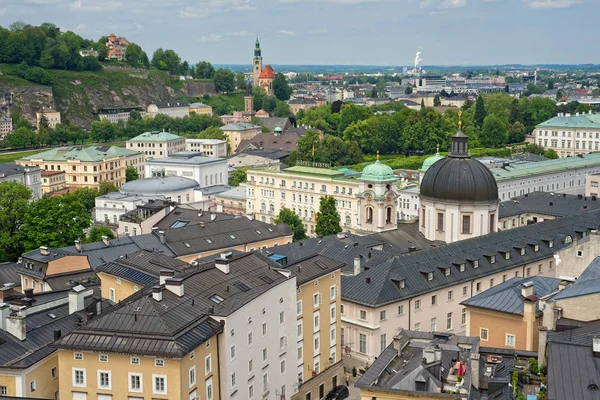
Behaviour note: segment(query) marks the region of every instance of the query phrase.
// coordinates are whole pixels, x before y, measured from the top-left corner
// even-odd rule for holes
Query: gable
[[[87,256],[81,255],[74,255],[70,256],[64,256],[59,259],[53,260],[48,262],[48,266],[46,272],[46,276],[50,276],[60,274],[68,273],[72,272],[90,270],[91,268]]]

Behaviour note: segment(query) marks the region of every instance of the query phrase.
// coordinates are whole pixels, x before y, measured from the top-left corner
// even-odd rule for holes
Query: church
[[[264,88],[266,95],[270,96],[274,96],[274,90],[273,83],[275,76],[275,72],[271,66],[267,64],[263,69],[263,62],[261,52],[260,43],[257,36],[255,45],[253,63],[253,87],[260,87]]]

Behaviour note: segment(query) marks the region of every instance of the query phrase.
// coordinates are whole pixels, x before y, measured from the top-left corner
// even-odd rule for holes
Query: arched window
[[[272,202],[269,206],[269,210],[272,212],[274,212],[274,205]]]
[[[371,207],[367,207],[366,209],[367,223],[372,223],[373,221],[373,208]]]
[[[346,215],[345,219],[345,223],[346,225],[350,225],[351,223],[351,217],[350,215]]]
[[[263,203],[261,203],[261,210],[264,211],[266,210],[266,205],[263,201]]]
[[[386,210],[386,224],[392,223],[392,209],[391,207],[387,207]]]

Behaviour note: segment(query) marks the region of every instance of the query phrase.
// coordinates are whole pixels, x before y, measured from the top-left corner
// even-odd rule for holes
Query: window
[[[415,310],[420,310],[420,300],[415,300],[414,306]]]
[[[435,317],[431,319],[431,332],[433,332],[437,330],[437,320]]]
[[[319,339],[320,338],[316,337],[314,339],[314,349],[316,353],[318,351],[320,347],[319,345],[320,341],[319,343]]]
[[[253,333],[251,332],[249,332],[247,336],[248,340],[248,345],[251,346],[253,342]]]
[[[262,325],[262,336],[266,336],[267,332],[267,326],[266,322],[263,322]]]
[[[516,338],[515,335],[514,335],[507,333],[506,336],[506,346],[513,347],[515,347],[515,342]]]
[[[334,303],[333,302],[330,306],[330,321],[331,321],[335,322],[336,318],[336,304]]]
[[[417,331],[420,331],[421,324],[419,323],[415,323],[415,329],[413,330]]]
[[[205,375],[207,375],[211,373],[212,371],[212,359],[210,355],[209,354],[206,358],[205,356]]]
[[[109,288],[109,299],[114,302],[115,300],[115,289],[113,288]]]
[[[452,313],[450,312],[451,313],[447,313],[447,318],[446,320],[447,324],[446,328],[447,330],[451,330],[452,328]]]
[[[86,370],[84,369],[73,369],[73,386],[78,387],[85,387],[86,385]]]
[[[129,373],[129,391],[136,392],[142,392],[142,386],[143,388],[142,381],[142,376],[141,374],[137,374]]]
[[[318,307],[321,303],[321,298],[320,293],[315,293],[313,296],[313,305],[314,307]]]
[[[399,316],[400,315],[404,315],[404,309],[403,305],[399,305],[397,311]]]
[[[344,309],[344,305],[342,305],[344,304],[340,305],[340,313],[343,315],[345,315]]]
[[[451,290],[449,291],[448,292],[448,299],[449,301],[453,300],[453,291]]]
[[[253,359],[250,359],[248,362],[248,373],[252,373],[253,369]]]
[[[193,366],[189,369],[189,385],[190,387],[196,384],[196,368],[197,367]]]
[[[467,295],[467,290],[468,290],[467,286],[463,286],[462,291],[462,295],[465,296]]]
[[[233,373],[231,375],[231,385],[233,388],[236,384],[236,375],[237,374]]]
[[[427,275],[427,279],[428,281],[432,281],[434,277],[434,273],[432,272],[428,272]]]
[[[478,260],[474,260],[473,262],[473,266],[474,268],[478,268],[479,266]]]
[[[496,257],[497,256],[493,255],[491,256],[490,257],[490,263],[492,264],[496,262]]]
[[[302,301],[300,300],[301,301],[297,301],[297,315],[301,315],[302,313]]]
[[[139,365],[140,363],[140,358],[138,357],[131,357],[130,359],[130,363],[133,365]]]
[[[234,360],[236,356],[236,350],[235,345],[231,345],[230,350],[230,360]]]
[[[471,219],[470,215],[463,215],[462,220],[462,233],[465,234],[470,234],[471,232]]]
[[[526,250],[525,248],[521,248],[520,250],[520,254],[523,255],[525,255],[526,251]]]
[[[476,291],[478,294],[481,290],[481,284],[482,283],[478,282],[476,284]]]
[[[488,332],[489,332],[487,328],[480,328],[480,336],[481,340],[487,341],[488,339]]]
[[[263,393],[266,393],[268,390],[268,374],[264,374],[263,377]]]
[[[53,379],[56,379],[57,377],[57,367],[53,367],[51,370],[51,375]]]
[[[367,314],[365,310],[359,310],[359,319],[362,320],[367,320]]]
[[[83,353],[79,352],[75,352],[74,355],[74,359],[77,360],[83,360]]]
[[[489,282],[489,284],[490,288],[494,286],[494,278],[491,278]]]
[[[99,354],[99,361],[102,362],[108,362],[108,355],[104,354]]]
[[[380,321],[382,321],[386,319],[386,310],[382,310],[381,312],[380,310]]]
[[[437,296],[435,295],[434,294],[431,298],[431,305],[436,305],[437,303]]]
[[[466,325],[466,308],[463,308],[461,312],[461,324],[462,326]]]
[[[364,353],[366,353],[366,335],[364,334],[359,334],[359,352]]]
[[[380,334],[380,353],[382,353],[385,349],[387,347],[387,343],[386,334],[382,334],[381,336]]]
[[[33,380],[31,381],[30,382],[30,392],[35,392],[36,388],[36,382],[37,381]]]
[[[279,324],[282,325],[284,324],[285,320],[284,312],[283,311],[279,313]]]
[[[254,386],[252,385],[251,384],[248,388],[248,397],[249,399],[253,399],[254,397]]]
[[[337,294],[337,289],[336,285],[334,285],[330,287],[330,300],[332,300],[336,298]]]
[[[7,395],[7,387],[5,386],[0,386],[0,395]]]
[[[98,371],[98,388],[103,389],[111,389],[111,386],[110,371]]]
[[[285,336],[281,336],[283,337],[280,337],[280,349],[282,350],[286,348],[287,344],[287,338]]]
[[[209,378],[206,382],[206,399],[209,400],[213,400],[213,391],[212,382],[212,378]]]
[[[153,389],[153,393],[156,394],[166,394],[167,392],[167,377],[163,375],[153,375],[153,382],[154,380]]]
[[[510,252],[505,252],[505,259],[508,259],[506,260],[510,259]]]
[[[439,232],[443,232],[444,230],[444,214],[442,213],[437,213],[437,229]]]
[[[164,360],[162,359],[155,359],[155,366],[159,367],[163,367],[164,365]]]
[[[297,350],[297,354],[298,360],[302,360],[303,356],[303,349],[302,345],[299,346]]]
[[[268,354],[267,349],[265,348],[263,348],[262,352],[262,356],[263,362],[267,360]]]
[[[280,373],[283,374],[286,372],[286,365],[285,360],[281,360],[280,363]]]
[[[193,360],[195,357],[195,351],[191,351],[190,354],[190,360]]]
[[[583,257],[583,250],[577,250],[577,257]]]

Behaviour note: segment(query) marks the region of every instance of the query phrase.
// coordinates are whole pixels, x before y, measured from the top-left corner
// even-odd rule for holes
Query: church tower
[[[252,90],[252,86],[250,82],[248,82],[247,85],[245,94],[244,99],[245,108],[244,112],[245,114],[254,115],[253,95]]]
[[[255,44],[253,63],[253,87],[257,87],[259,82],[258,81],[260,75],[262,71],[262,60],[260,44],[258,37],[257,38]]]

